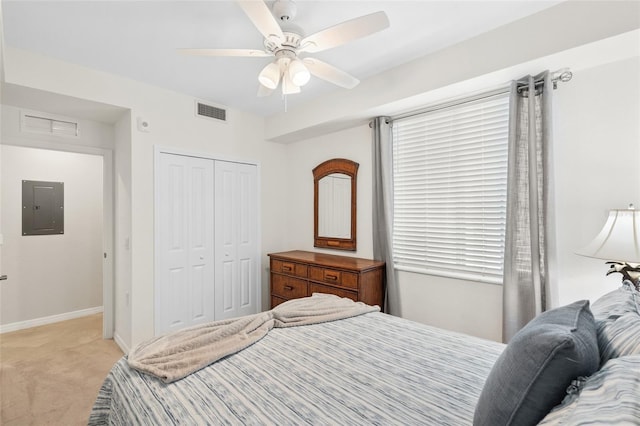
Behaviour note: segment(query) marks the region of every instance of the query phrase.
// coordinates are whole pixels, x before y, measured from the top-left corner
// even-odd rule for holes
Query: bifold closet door
[[[158,224],[156,236],[159,240],[155,247],[159,252],[156,256],[155,333],[159,335],[186,327],[214,320],[214,172],[214,160],[165,153],[161,153],[158,164],[156,197],[157,215]]]
[[[216,320],[257,313],[260,309],[259,260],[257,236],[258,232],[257,179],[257,165],[222,161],[215,160],[215,191],[216,195],[215,208],[215,314]]]

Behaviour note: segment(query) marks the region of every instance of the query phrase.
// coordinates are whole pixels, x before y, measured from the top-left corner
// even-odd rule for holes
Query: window
[[[491,283],[502,283],[506,208],[509,93],[500,93],[441,107],[393,121],[394,188],[394,215],[393,248],[396,269]]]

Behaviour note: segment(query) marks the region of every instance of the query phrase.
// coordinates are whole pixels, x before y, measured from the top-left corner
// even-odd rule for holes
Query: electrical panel
[[[64,234],[64,183],[60,182],[30,181],[22,180],[22,235],[41,235]]]

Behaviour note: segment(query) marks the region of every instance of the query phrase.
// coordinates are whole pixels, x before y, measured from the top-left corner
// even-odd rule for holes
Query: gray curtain
[[[391,125],[389,117],[377,117],[370,124],[372,131],[373,199],[373,255],[376,260],[382,260],[386,262],[386,288],[384,312],[399,316],[401,315],[399,294],[395,278],[395,273],[393,265],[392,237],[393,225],[393,215],[392,146]]]
[[[528,76],[521,80],[512,82],[511,91],[506,226],[504,266],[503,305],[503,341],[508,342],[514,334],[538,314],[546,309],[548,289],[548,266],[546,245],[549,241],[549,232],[546,225],[547,217],[549,178],[549,150],[551,143],[551,110],[552,84],[550,75],[548,71],[534,77]]]

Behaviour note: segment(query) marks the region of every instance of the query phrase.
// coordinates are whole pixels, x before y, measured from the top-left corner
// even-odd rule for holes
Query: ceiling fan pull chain
[[[286,78],[282,78],[281,86],[282,92],[281,90],[282,95],[282,99],[284,103],[284,111],[286,114],[287,110],[287,82]]]

